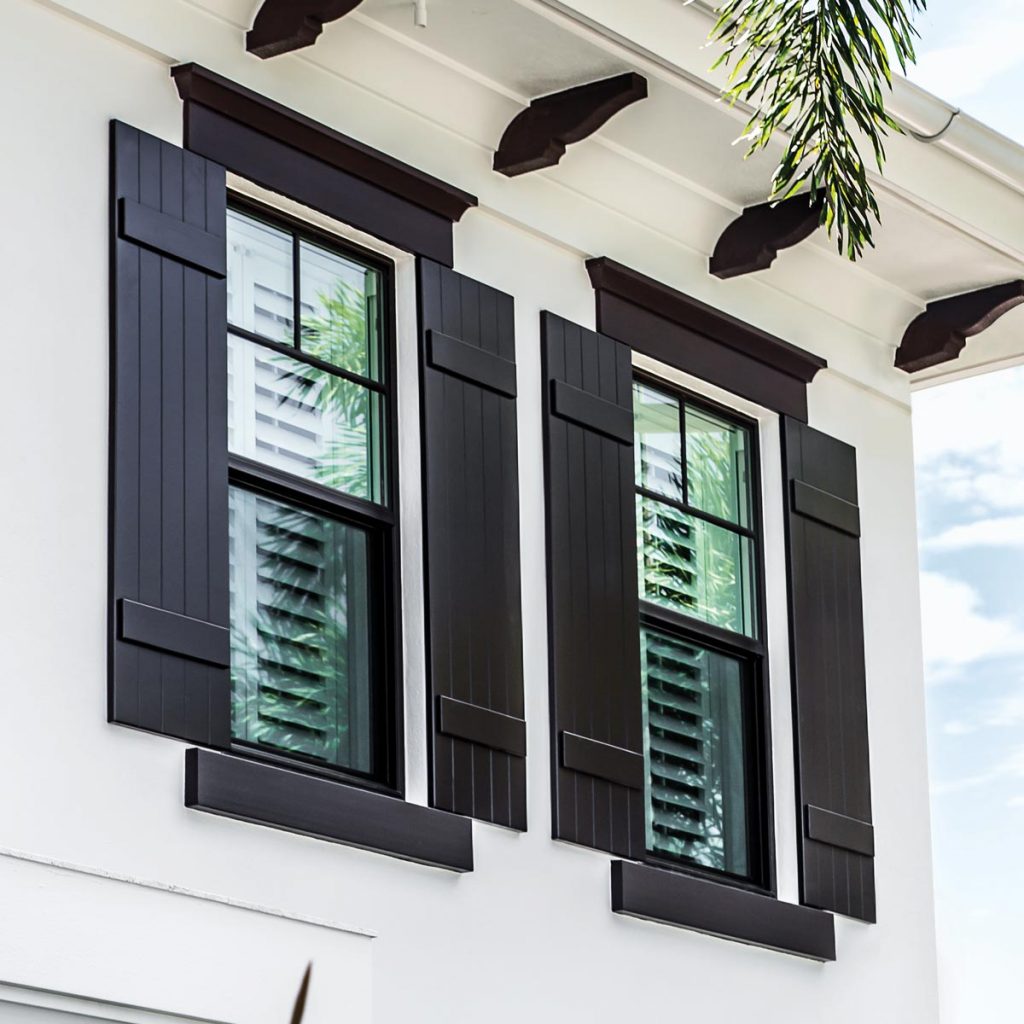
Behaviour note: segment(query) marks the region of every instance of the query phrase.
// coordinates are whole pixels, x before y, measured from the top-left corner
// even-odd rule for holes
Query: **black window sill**
[[[189,748],[185,758],[185,806],[194,809],[280,829],[459,872],[473,870],[472,823],[470,819],[340,783],[204,749]]]
[[[825,912],[780,901],[774,898],[714,882],[633,862],[613,861],[611,867],[611,899],[613,912],[689,929],[716,936],[820,961],[835,961],[835,937],[833,916]]]

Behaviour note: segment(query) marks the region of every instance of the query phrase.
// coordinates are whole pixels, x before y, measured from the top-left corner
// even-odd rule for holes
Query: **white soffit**
[[[467,68],[524,102],[541,94],[637,68],[649,78],[650,97],[609,122],[595,141],[684,180],[732,212],[764,199],[778,147],[753,159],[743,160],[744,145],[736,142],[743,125],[743,113],[716,100],[715,90],[722,77],[708,72],[715,51],[701,45],[711,21],[707,11],[675,0],[644,0],[645,18],[636,16],[640,5],[616,0],[430,0],[428,29],[416,28],[409,0],[365,0],[354,15]],[[970,119],[961,118],[941,144],[927,145],[908,137],[889,139],[890,178],[877,186],[883,224],[876,234],[876,249],[865,256],[860,268],[922,301],[1016,277],[1024,273],[1024,162],[1024,150]],[[949,107],[907,82],[897,80],[894,107],[907,123],[924,132],[937,131],[948,117]],[[820,231],[809,243],[832,252],[833,243]],[[1014,155],[1018,156],[1019,180],[1013,179]],[[972,132],[979,151],[971,153]]]

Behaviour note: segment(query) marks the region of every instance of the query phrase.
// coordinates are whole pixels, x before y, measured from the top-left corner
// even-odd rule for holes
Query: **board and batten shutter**
[[[417,263],[421,338],[422,422],[429,690],[431,709],[432,806],[519,830],[526,830],[526,733],[523,683],[514,309],[512,297],[422,257]]]
[[[224,168],[117,121],[111,123],[112,171],[112,360],[109,717],[112,721],[207,745],[227,746],[230,734],[227,414],[226,351],[226,191]]]
[[[804,904],[871,922],[875,921],[874,842],[871,808],[856,452],[852,447],[798,421],[782,419],[784,472],[786,486],[790,616],[800,832],[801,897]]]
[[[628,346],[546,312],[542,314],[542,364],[548,576],[549,659],[553,768],[553,835],[558,838],[630,858],[642,858],[645,848],[643,740],[634,482],[631,351]]]

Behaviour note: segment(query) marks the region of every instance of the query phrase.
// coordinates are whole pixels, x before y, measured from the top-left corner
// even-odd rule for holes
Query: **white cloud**
[[[973,5],[959,5],[961,17],[952,19],[945,37],[930,33],[927,21],[921,26],[922,40],[918,47],[919,57],[911,76],[918,84],[948,100],[959,103],[981,93],[1000,76],[1024,65],[1024,53],[1020,46],[1021,33],[1024,29],[1020,0],[989,0],[984,6],[984,16],[980,17]]]
[[[1024,652],[1024,634],[1011,620],[986,616],[980,609],[980,599],[976,590],[968,584],[934,572],[921,572],[923,642],[928,682],[941,682],[955,676],[967,665],[985,659]]]
[[[1006,801],[1006,806],[1009,808],[1024,808],[1024,795],[1013,797]]]
[[[913,401],[915,454],[919,465],[930,470],[940,466],[949,466],[950,458],[963,457],[979,462],[985,472],[997,474],[1002,481],[1020,479],[1020,473],[1003,471],[1024,469],[1024,450],[1017,432],[1009,426],[1019,421],[1024,369],[1016,369],[994,374],[983,375],[917,392]]]
[[[922,543],[923,548],[936,551],[955,551],[978,547],[1024,547],[1024,515],[979,519],[969,523],[953,526],[934,536],[925,539]]]
[[[942,731],[948,736],[965,736],[985,729],[1018,727],[1024,724],[1024,688],[1019,693],[1015,693],[990,702],[978,710],[977,714],[967,719],[953,719],[943,724]]]
[[[975,775],[933,784],[931,790],[933,795],[938,796],[962,792],[981,787],[986,787],[1005,779],[1024,779],[1024,747],[1020,747],[988,771]]]

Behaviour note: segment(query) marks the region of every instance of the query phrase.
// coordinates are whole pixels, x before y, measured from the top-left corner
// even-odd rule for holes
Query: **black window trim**
[[[402,651],[400,530],[398,441],[396,276],[394,262],[382,255],[230,188],[227,195],[227,212],[235,210],[291,235],[293,328],[300,324],[299,252],[304,240],[344,257],[353,258],[379,272],[381,281],[380,320],[380,378],[377,382],[308,354],[298,346],[280,342],[227,323],[227,333],[357,384],[381,395],[385,406],[384,421],[388,435],[383,447],[384,471],[382,479],[385,500],[381,504],[355,497],[228,452],[228,485],[281,500],[343,523],[348,522],[364,530],[370,543],[371,563],[379,567],[370,589],[372,647],[382,652],[383,660],[370,700],[383,702],[373,715],[373,748],[380,760],[379,770],[370,774],[317,762],[300,754],[278,752],[233,739],[229,751],[238,756],[401,798],[405,795],[404,730],[404,681]]]
[[[640,626],[648,625],[686,641],[701,644],[741,661],[751,684],[744,742],[748,784],[747,828],[751,843],[750,854],[756,863],[749,877],[705,867],[683,858],[646,851],[644,864],[754,893],[776,897],[777,888],[770,689],[768,653],[764,543],[764,508],[761,466],[761,432],[758,420],[633,362],[633,379],[680,401],[712,413],[747,430],[751,440],[750,475],[750,526],[745,528],[719,520],[694,507],[668,499],[667,504],[710,523],[729,527],[734,532],[753,539],[756,584],[753,591],[755,635],[750,638],[639,598]],[[664,496],[635,485],[633,493],[664,501]],[[680,423],[681,443],[686,444]],[[638,552],[643,541],[637,536]]]

